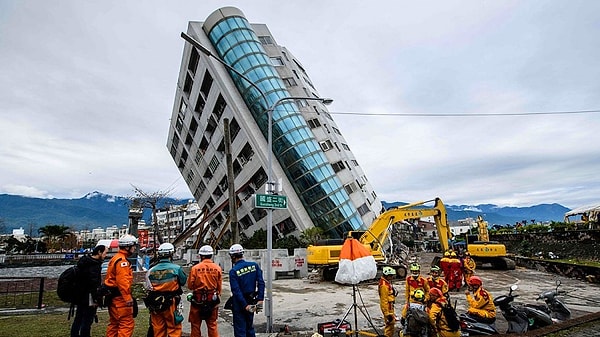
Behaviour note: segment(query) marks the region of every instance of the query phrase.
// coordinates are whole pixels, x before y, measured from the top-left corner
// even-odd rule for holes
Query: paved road
[[[371,325],[379,329],[384,326],[379,307],[376,284],[361,284],[356,287],[357,292],[353,294],[353,287],[326,282],[319,282],[308,279],[287,279],[273,281],[273,325],[276,332],[287,324],[291,331],[316,332],[317,324],[344,318],[354,325],[355,320],[360,329],[372,330]],[[485,287],[496,297],[507,293],[511,284],[518,284],[519,302],[534,303],[538,293],[555,287],[556,275],[542,271],[530,270],[518,267],[513,271],[477,270],[476,274],[483,279]],[[561,279],[562,284],[561,289],[569,293],[563,299],[573,312],[573,319],[589,313],[600,312],[600,285],[572,279]],[[231,312],[221,310],[219,328],[222,336],[232,336]],[[458,313],[466,311],[466,302],[464,291],[451,294],[452,302],[456,301]],[[266,332],[266,318],[263,313],[255,317],[256,332]],[[418,257],[423,266],[428,265],[434,255],[422,253]],[[505,331],[507,324],[499,311],[497,325],[499,331]],[[395,286],[400,294],[404,294],[404,283],[396,279]],[[400,295],[396,305],[396,312],[399,314],[404,301]],[[228,280],[224,280],[224,298],[229,295]],[[184,332],[190,332],[189,323],[185,322]],[[355,319],[354,312],[355,307],[357,314]],[[269,336],[269,334],[260,334],[260,336]],[[428,268],[424,267],[423,271],[427,272]]]

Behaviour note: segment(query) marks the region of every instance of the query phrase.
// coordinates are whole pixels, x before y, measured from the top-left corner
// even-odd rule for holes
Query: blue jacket
[[[237,262],[229,272],[230,284],[231,291],[232,291],[235,303],[241,305],[241,308],[245,308],[248,304],[247,298],[253,293],[256,293],[256,299],[259,301],[263,301],[264,297],[265,283],[264,283],[262,271],[257,263],[253,262],[249,262],[242,259]]]

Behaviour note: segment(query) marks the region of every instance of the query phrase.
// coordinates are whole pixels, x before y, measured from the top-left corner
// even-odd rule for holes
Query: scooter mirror
[[[512,285],[511,285],[510,289],[512,290],[510,291],[514,291],[518,289],[518,285],[514,284]]]

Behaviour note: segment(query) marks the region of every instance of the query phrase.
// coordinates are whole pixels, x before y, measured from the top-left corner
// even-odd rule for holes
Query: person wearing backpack
[[[201,330],[201,325],[204,320],[206,324],[208,337],[219,337],[217,322],[219,309],[220,297],[222,290],[222,270],[220,266],[212,261],[213,249],[210,245],[204,245],[199,250],[200,262],[193,266],[190,271],[190,277],[188,278],[187,287],[192,291],[191,298],[187,299],[191,302],[188,320],[191,326],[191,332],[190,337],[202,337]]]
[[[388,337],[392,337],[394,334],[396,318],[394,308],[395,298],[397,293],[392,284],[391,281],[396,274],[396,271],[392,267],[386,266],[383,269],[381,278],[378,285],[378,291],[380,299],[380,307],[382,311],[385,323],[384,332],[384,336]]]
[[[175,249],[172,243],[162,243],[157,250],[159,261],[156,265],[149,269],[146,275],[146,288],[149,292],[145,302],[150,311],[151,323],[154,337],[181,337],[182,331],[182,322],[176,322],[175,315],[175,311],[181,300],[182,291],[181,286],[186,285],[187,277],[182,267],[171,262]]]
[[[454,313],[452,318],[447,317],[449,313],[444,309],[449,307],[449,304],[446,299],[441,290],[437,288],[432,288],[429,292],[429,301],[430,305],[429,312],[429,318],[431,323],[432,335],[439,337],[460,337],[460,329],[456,326],[452,327],[451,325],[457,324],[458,320],[455,313]]]
[[[98,306],[97,294],[97,290],[101,283],[101,265],[108,251],[104,245],[98,245],[93,250],[91,255],[84,255],[78,260],[77,267],[76,283],[74,290],[73,303],[77,307],[73,322],[71,326],[70,337],[90,337],[91,330],[91,326],[96,316],[96,310]]]
[[[138,239],[129,233],[118,239],[119,245],[119,250],[109,262],[104,282],[104,285],[114,293],[109,305],[108,304],[109,322],[106,332],[106,337],[132,337],[135,325],[134,314],[134,299],[131,292],[131,287],[133,283],[133,273],[131,265],[127,258],[133,255],[137,248],[138,243]]]
[[[418,337],[427,337],[430,323],[425,302],[426,297],[424,291],[420,289],[416,289],[411,296],[412,300],[411,302],[407,302],[402,311],[400,323],[403,325],[403,336]]]

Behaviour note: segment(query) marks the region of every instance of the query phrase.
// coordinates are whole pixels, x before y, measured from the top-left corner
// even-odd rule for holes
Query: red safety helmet
[[[475,286],[479,287],[482,286],[482,281],[480,277],[476,276],[473,276],[469,278],[468,284],[471,286]]]
[[[438,297],[443,297],[443,293],[442,292],[439,288],[434,287],[429,290],[429,294],[430,296],[434,295]]]

